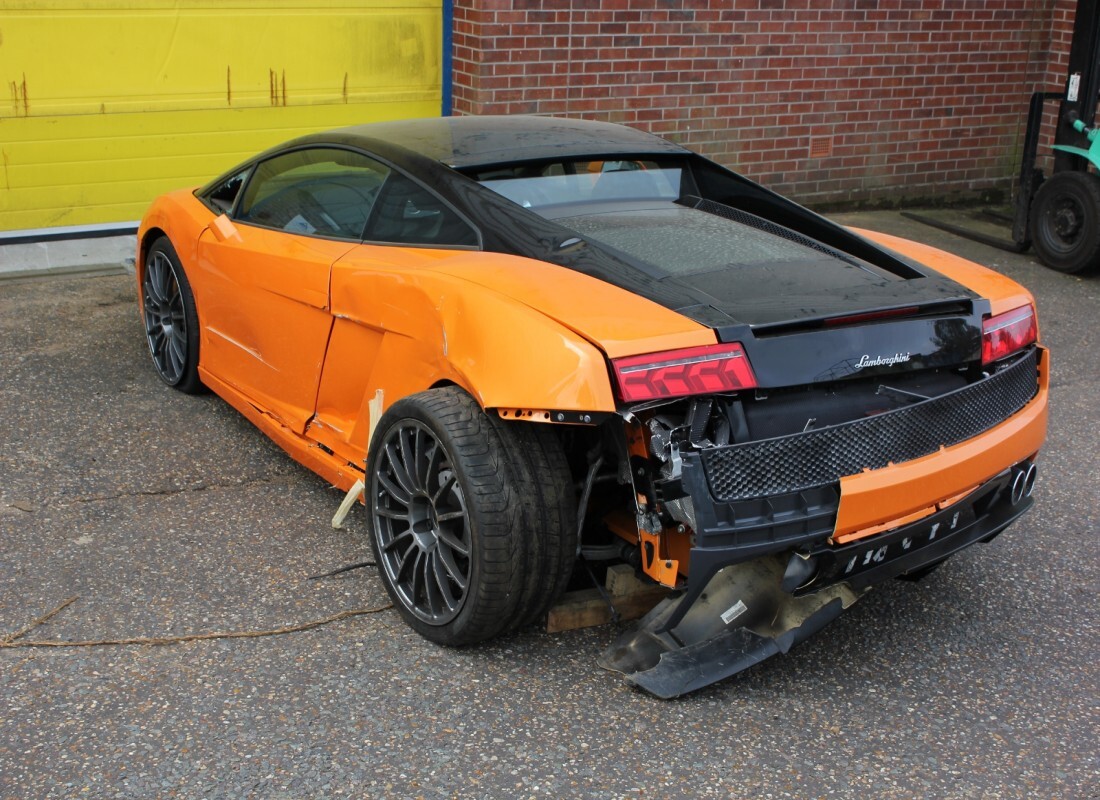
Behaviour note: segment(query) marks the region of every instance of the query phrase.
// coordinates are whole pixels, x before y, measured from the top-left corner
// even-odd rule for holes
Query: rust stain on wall
[[[286,73],[285,69],[281,71],[281,75],[274,70],[269,68],[269,97],[271,106],[287,106]]]
[[[26,77],[24,72],[21,82],[11,81],[9,83],[12,105],[12,115],[19,116],[21,110],[24,117],[29,115],[29,100]]]

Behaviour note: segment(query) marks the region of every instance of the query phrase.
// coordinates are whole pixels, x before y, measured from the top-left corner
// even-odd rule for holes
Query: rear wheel
[[[1064,273],[1083,274],[1100,270],[1100,178],[1090,173],[1080,172],[1061,172],[1055,174],[1041,185],[1032,203],[1031,220],[1031,233],[1032,243],[1039,258],[1047,266]]]
[[[143,268],[142,289],[142,309],[147,341],[155,369],[162,380],[171,387],[188,394],[200,393],[204,389],[197,372],[199,344],[197,312],[191,288],[178,256],[168,238],[162,236],[155,241],[149,249]]]
[[[368,459],[368,500],[371,542],[385,587],[408,624],[431,641],[447,645],[463,645],[491,638],[538,618],[564,588],[572,567],[577,538],[570,474],[559,443],[550,431],[535,423],[507,423],[483,412],[471,396],[450,386],[401,399],[383,415],[373,438]]]

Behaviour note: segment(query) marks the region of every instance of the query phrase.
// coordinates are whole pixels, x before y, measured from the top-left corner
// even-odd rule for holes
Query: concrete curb
[[[79,274],[83,273],[102,274],[115,274],[128,271],[132,272],[135,264],[136,235],[115,236],[30,243],[0,245],[0,280],[41,276]]]

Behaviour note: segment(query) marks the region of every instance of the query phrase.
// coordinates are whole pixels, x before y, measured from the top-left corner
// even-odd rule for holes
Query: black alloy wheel
[[[521,627],[540,618],[568,584],[576,551],[576,501],[571,473],[560,441],[547,424],[507,422],[484,410],[464,391],[451,385],[402,398],[384,413],[373,436],[368,456],[367,499],[372,547],[384,586],[407,624],[427,639],[448,646],[472,644]]]
[[[1100,178],[1090,173],[1066,171],[1054,174],[1041,185],[1033,200],[1031,214],[1031,233],[1032,243],[1039,258],[1045,265],[1058,271],[1073,274],[1085,274],[1100,270]]]
[[[450,456],[433,432],[422,422],[409,418],[391,427],[378,455],[380,461],[374,474],[376,497],[373,516],[380,549],[380,564],[401,600],[402,605],[420,620],[432,626],[446,625],[460,613],[466,598],[472,576],[470,519]]]
[[[192,394],[203,390],[197,373],[198,357],[198,326],[194,300],[189,283],[174,248],[166,237],[160,237],[150,248],[144,264],[142,283],[142,307],[147,341],[156,372],[165,383],[183,392]]]

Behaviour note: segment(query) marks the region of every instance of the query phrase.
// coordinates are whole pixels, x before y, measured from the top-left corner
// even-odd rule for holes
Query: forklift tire
[[[1061,272],[1082,275],[1100,270],[1100,177],[1090,173],[1066,171],[1054,174],[1040,186],[1032,203],[1031,216],[1031,239],[1037,255],[1044,265]]]

